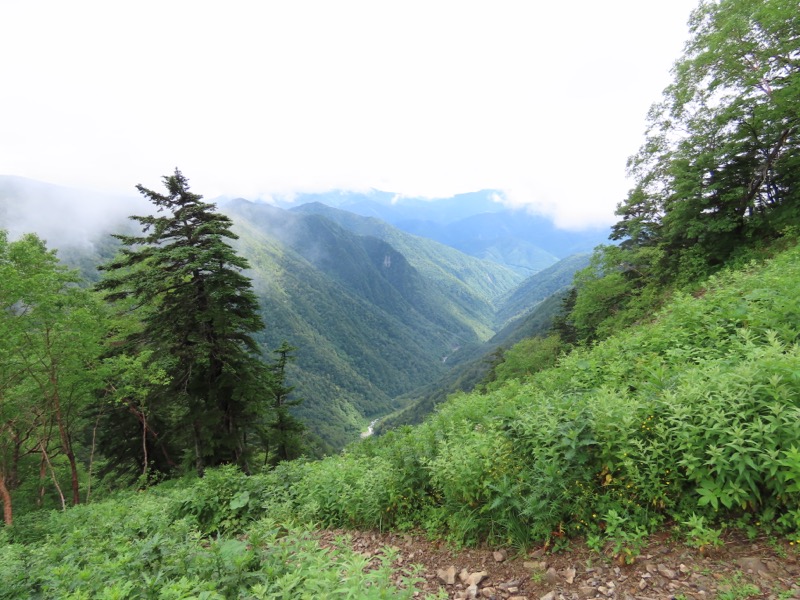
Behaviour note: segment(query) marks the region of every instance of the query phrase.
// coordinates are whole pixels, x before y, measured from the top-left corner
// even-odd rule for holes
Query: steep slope
[[[467,350],[459,355],[460,361],[439,379],[431,383],[424,385],[394,400],[403,408],[380,420],[374,428],[374,433],[379,434],[400,426],[419,424],[450,396],[459,392],[471,392],[484,381],[495,363],[509,347],[525,338],[547,335],[552,325],[554,318],[560,311],[567,288],[563,288],[545,299],[500,331],[488,341],[481,345]]]
[[[566,258],[528,278],[498,301],[498,307],[495,317],[495,328],[499,330],[515,319],[525,314],[536,305],[565,287],[571,285],[575,273],[589,264],[590,254],[576,254]]]
[[[411,235],[376,218],[365,217],[318,203],[308,203],[291,210],[293,213],[321,215],[356,234],[378,238],[386,242],[405,256],[409,263],[431,282],[441,293],[458,299],[458,306],[450,308],[469,319],[477,319],[484,322],[488,315],[493,314],[495,302],[504,294],[508,293],[522,281],[521,275],[492,261],[478,260],[443,244],[419,236]]]
[[[292,381],[296,381],[298,396],[306,398],[299,415],[336,447],[355,436],[364,419],[384,414],[398,407],[391,399],[438,378],[446,371],[445,359],[459,348],[474,346],[491,334],[493,308],[488,298],[476,293],[456,275],[462,266],[472,278],[479,266],[486,278],[495,273],[506,284],[493,288],[485,286],[484,295],[498,297],[517,277],[496,265],[461,256],[450,248],[439,246],[446,256],[422,261],[423,252],[413,252],[413,244],[407,239],[408,250],[428,272],[441,272],[441,278],[420,273],[402,253],[377,237],[358,235],[317,214],[297,214],[264,204],[236,201],[225,204],[224,211],[235,220],[239,251],[250,260],[252,277],[268,327],[262,340],[265,347],[275,348],[284,338],[298,348]],[[447,258],[452,256],[454,265],[447,266]],[[419,240],[423,247],[431,242]]]
[[[503,265],[523,276],[528,276],[552,265],[560,259],[576,253],[588,252],[598,245],[608,241],[609,228],[597,228],[578,232],[559,229],[546,217],[532,214],[523,209],[512,210],[502,203],[502,194],[491,189],[437,200],[402,197],[394,194],[373,190],[368,193],[333,192],[324,194],[302,194],[293,199],[294,210],[321,211],[317,205],[322,204],[362,216],[377,218],[403,231],[442,243],[467,254]]]

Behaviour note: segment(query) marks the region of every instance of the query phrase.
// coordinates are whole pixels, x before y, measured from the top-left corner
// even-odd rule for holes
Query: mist
[[[7,230],[10,240],[18,239],[27,233],[35,233],[47,243],[48,248],[78,248],[90,251],[105,236],[123,231],[129,227],[128,216],[136,214],[146,214],[152,212],[153,207],[132,188],[133,192],[130,196],[107,194],[70,188],[14,176],[0,176],[0,228]]]

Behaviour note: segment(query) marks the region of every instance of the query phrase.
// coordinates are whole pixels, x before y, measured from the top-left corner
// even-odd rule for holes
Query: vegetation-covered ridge
[[[462,544],[485,539],[522,546],[575,534],[634,541],[666,522],[700,524],[708,537],[725,524],[749,528],[760,522],[786,534],[800,530],[800,364],[798,298],[800,291],[800,250],[793,248],[765,264],[714,276],[697,296],[678,294],[653,323],[636,327],[589,348],[577,349],[560,359],[557,366],[525,377],[507,379],[502,364],[489,392],[454,396],[420,427],[403,429],[352,447],[346,454],[314,463],[284,465],[278,477],[291,485],[269,510],[329,526],[424,528]],[[529,373],[540,366],[529,364]]]
[[[92,597],[108,587],[108,597],[186,597],[206,593],[206,598],[373,597],[402,597],[410,591],[392,587],[386,561],[376,570],[365,570],[364,558],[344,551],[324,552],[304,532],[303,526],[417,529],[458,544],[484,541],[521,547],[542,543],[554,548],[579,535],[593,549],[612,552],[622,563],[633,559],[644,545],[647,533],[668,524],[690,545],[708,549],[720,543],[724,528],[735,527],[754,536],[763,531],[796,537],[800,528],[800,326],[800,248],[794,247],[761,264],[720,273],[694,294],[680,293],[649,323],[561,357],[557,365],[543,370],[529,351],[499,365],[487,392],[455,395],[421,426],[409,427],[354,445],[343,454],[314,462],[284,462],[268,472],[247,477],[233,466],[207,470],[203,479],[171,481],[141,493],[123,492],[106,501],[61,512],[33,512],[0,532],[0,575],[5,583],[1,597]]]

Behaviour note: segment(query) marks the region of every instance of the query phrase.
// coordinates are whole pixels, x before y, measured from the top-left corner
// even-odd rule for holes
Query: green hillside
[[[574,255],[525,279],[521,284],[497,300],[496,323],[505,323],[492,338],[481,344],[466,348],[452,357],[452,368],[438,380],[419,387],[395,399],[404,408],[382,419],[375,426],[375,433],[381,433],[395,427],[419,423],[450,395],[454,393],[471,391],[487,379],[493,378],[493,368],[500,361],[508,348],[526,338],[546,337],[553,326],[554,320],[562,311],[568,288],[576,272],[587,265],[590,258],[586,255]]]
[[[498,302],[498,308],[495,315],[495,329],[505,328],[510,322],[528,313],[533,307],[561,289],[570,285],[577,271],[586,267],[589,262],[589,254],[577,254],[564,258],[553,265],[527,278],[515,288],[504,295]]]
[[[269,325],[259,338],[264,348],[276,347],[284,338],[301,350],[288,374],[296,389],[296,395],[305,399],[296,414],[333,449],[355,439],[367,420],[387,414],[402,405],[403,400],[393,400],[419,386],[439,379],[447,370],[446,358],[461,348],[475,346],[491,334],[492,300],[510,288],[519,277],[498,266],[469,257],[441,245],[408,235],[383,225],[383,235],[398,247],[374,236],[357,234],[318,214],[296,214],[264,204],[235,201],[224,208],[235,220],[239,251],[251,262],[250,276],[261,302],[261,312]],[[478,279],[482,284],[476,291],[470,285]]]
[[[163,434],[149,420],[149,401],[160,401],[166,421],[196,425],[184,402],[207,392],[201,384],[190,390],[171,374],[175,358],[157,345],[164,340],[188,354],[217,335],[199,338],[193,329],[171,338],[138,337],[126,303],[114,314],[33,235],[13,244],[0,235],[0,492],[6,525],[0,531],[0,598],[405,598],[415,596],[406,562],[400,582],[391,574],[392,547],[369,556],[316,542],[310,528],[413,532],[459,547],[480,545],[543,553],[565,552],[580,540],[580,552],[561,564],[583,564],[597,581],[575,595],[638,596],[636,577],[659,574],[666,580],[657,597],[705,597],[706,590],[692,587],[696,575],[719,581],[718,599],[755,598],[763,589],[749,584],[791,573],[769,597],[797,596],[797,546],[800,542],[800,115],[800,13],[790,0],[703,0],[691,17],[691,37],[674,68],[674,80],[648,115],[647,137],[629,165],[634,187],[618,208],[613,245],[597,248],[568,291],[542,302],[498,334],[508,346],[525,330],[533,332],[494,356],[490,369],[473,391],[451,394],[421,423],[367,438],[321,460],[273,460],[275,421],[236,422],[255,461],[207,468],[198,476],[189,461],[196,450],[186,444],[166,483],[148,470],[147,442]],[[441,330],[444,323],[476,341],[484,339],[466,310],[435,313],[435,303],[414,303],[412,291],[429,284],[416,264],[384,239],[358,235],[320,216],[264,212],[269,218],[240,220],[238,250],[249,257],[253,282],[269,325],[261,341],[275,348],[280,322],[295,328],[299,373],[303,354],[345,373],[342,379],[308,378],[319,398],[346,398],[325,404],[331,415],[357,420],[378,404],[394,409],[384,387],[395,393],[441,374],[452,335]],[[150,286],[139,296],[152,322],[170,307],[168,326],[182,325],[181,303],[200,299],[251,300],[249,293],[209,295],[186,265],[206,275],[234,275],[212,264],[194,268],[204,246],[147,246],[139,273]],[[140,476],[130,485],[109,465],[104,414],[133,414],[145,455]],[[724,582],[714,553],[731,541],[753,555]],[[220,367],[216,381],[229,400],[253,401],[236,368]],[[275,402],[287,389],[273,366],[254,382]],[[747,568],[767,544],[792,570]],[[661,556],[684,544],[692,549],[694,568],[661,564]],[[227,335],[225,316],[200,309],[200,329]],[[206,206],[189,203],[203,215],[200,232],[228,224]],[[175,282],[165,290],[148,275],[157,266]],[[352,375],[358,394],[339,395]],[[626,586],[600,585],[611,572]],[[395,380],[400,365],[415,375]],[[163,394],[165,380],[181,405]],[[160,295],[155,306],[145,294],[151,288]],[[234,252],[216,255],[242,265]],[[408,327],[382,306],[404,314]],[[524,306],[511,292],[508,305]],[[547,570],[529,572],[547,581]],[[675,561],[691,554],[674,550]]]
[[[401,597],[384,569],[365,575],[355,555],[323,552],[303,530],[301,522],[330,527],[420,528],[458,543],[491,542],[523,546],[584,535],[590,548],[608,548],[624,562],[635,558],[647,532],[668,523],[689,544],[715,545],[725,526],[797,536],[800,525],[800,470],[797,442],[800,437],[800,311],[800,250],[796,246],[770,260],[711,277],[697,294],[677,293],[652,320],[590,347],[574,350],[555,366],[521,378],[505,378],[502,368],[488,392],[455,395],[421,426],[400,430],[352,446],[347,453],[315,462],[286,463],[269,472],[248,477],[231,468],[210,472],[201,480],[178,481],[61,513],[34,513],[0,532],[0,575],[5,583],[0,597],[21,598],[40,592],[60,596],[102,588],[143,595],[149,588],[186,596],[213,589],[226,598],[248,591],[253,597],[278,598],[289,589],[312,590],[333,598],[370,578],[373,597]],[[351,573],[346,588],[333,588],[334,573]]]
[[[315,203],[310,203],[299,206],[291,212],[322,215],[356,234],[379,238],[403,254],[412,266],[448,295],[464,299],[460,310],[466,312],[469,316],[483,321],[494,313],[494,305],[500,296],[515,288],[523,280],[522,276],[496,262],[477,259],[445,245],[426,238],[409,234],[376,218],[364,217],[342,210]]]

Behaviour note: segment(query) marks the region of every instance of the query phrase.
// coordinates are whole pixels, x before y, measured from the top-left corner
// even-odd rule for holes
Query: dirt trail
[[[340,543],[343,535],[353,549],[368,556],[379,556],[387,546],[398,552],[394,565],[398,578],[412,571],[413,565],[420,565],[422,581],[417,587],[419,597],[444,590],[449,598],[478,598],[504,600],[579,600],[593,598],[660,600],[673,599],[684,600],[720,598],[726,600],[741,600],[752,598],[783,600],[800,597],[800,548],[781,540],[764,538],[751,541],[735,535],[725,536],[724,545],[712,552],[704,553],[670,539],[668,535],[654,536],[631,565],[620,564],[612,558],[589,550],[582,543],[574,542],[569,550],[552,554],[540,549],[521,554],[505,548],[486,548],[455,550],[440,542],[432,542],[418,535],[354,531],[331,530],[318,533],[325,545]]]

